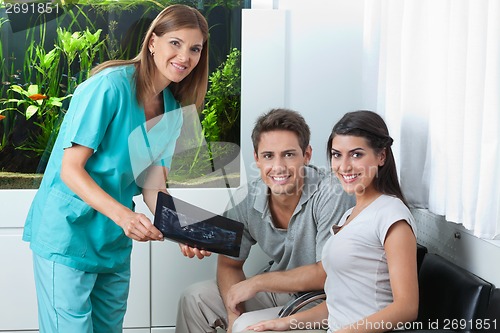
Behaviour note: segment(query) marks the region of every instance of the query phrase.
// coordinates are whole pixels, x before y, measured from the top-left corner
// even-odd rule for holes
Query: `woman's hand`
[[[246,329],[247,330],[259,332],[266,331],[283,331],[290,330],[291,326],[290,321],[291,323],[291,317],[287,317],[283,318],[275,319],[270,320],[262,321],[256,324],[248,326]]]
[[[163,234],[153,225],[148,217],[141,213],[137,213],[130,211],[118,220],[116,223],[123,229],[126,236],[137,241],[141,241],[160,240],[160,241],[164,239]]]

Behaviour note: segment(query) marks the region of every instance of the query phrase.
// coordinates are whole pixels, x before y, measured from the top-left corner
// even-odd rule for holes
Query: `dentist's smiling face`
[[[336,175],[342,184],[344,189],[347,193],[359,195],[374,190],[373,182],[378,173],[379,167],[383,165],[385,160],[385,150],[377,154],[375,150],[369,146],[367,140],[363,137],[348,135],[337,135],[332,139],[331,150],[331,164],[332,170]]]
[[[185,28],[168,32],[159,37],[153,32],[150,42],[149,50],[154,53],[154,60],[157,70],[155,79],[160,86],[166,86],[172,82],[179,82],[189,75],[199,62],[204,42],[202,32],[198,29],[187,29]]]
[[[297,135],[294,132],[285,130],[274,130],[261,134],[258,146],[258,152],[254,154],[255,161],[260,170],[261,177],[266,184],[270,189],[272,195],[283,195],[300,196],[304,181],[304,166],[309,163],[313,151],[309,145],[304,153],[300,147]]]

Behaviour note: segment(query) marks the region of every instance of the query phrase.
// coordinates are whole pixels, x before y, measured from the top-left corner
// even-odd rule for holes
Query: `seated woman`
[[[415,222],[407,206],[398,181],[395,163],[391,148],[393,141],[383,120],[378,114],[370,111],[349,112],[335,125],[328,140],[327,151],[333,171],[341,182],[345,191],[356,196],[356,205],[345,213],[338,225],[331,228],[332,235],[323,248],[322,265],[327,275],[325,285],[326,301],[311,309],[283,318],[260,322],[247,328],[254,331],[317,328],[328,325],[328,332],[344,333],[349,332],[384,332],[400,328],[407,322],[414,321],[418,313],[418,282],[417,278]]]

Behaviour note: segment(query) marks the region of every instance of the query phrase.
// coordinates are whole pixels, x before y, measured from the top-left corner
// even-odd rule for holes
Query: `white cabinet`
[[[37,310],[32,263],[32,253],[27,243],[23,242],[21,238],[22,229],[0,229],[0,305],[0,330],[34,330],[38,329],[37,316]]]
[[[171,327],[167,328],[153,328],[151,329],[151,333],[175,333],[175,327]]]
[[[131,278],[129,296],[127,306],[127,310],[124,321],[124,328],[149,328],[150,326],[151,300],[150,295],[150,279],[151,275],[150,268],[150,243],[144,243],[134,242],[131,260]],[[143,331],[136,331],[139,333]]]
[[[22,228],[0,228],[0,267],[2,267],[0,274],[0,332],[38,330],[37,309],[32,262],[32,253],[29,248],[29,244],[21,240]],[[131,285],[127,313],[125,317],[124,327],[141,328],[150,328],[150,272],[149,255],[150,249],[148,243],[134,243],[134,248],[132,256],[132,262]],[[134,331],[134,333],[141,333],[141,331]]]
[[[0,195],[0,307],[0,332],[21,330],[28,331],[38,329],[37,316],[37,306],[35,294],[32,260],[32,253],[29,248],[29,244],[21,240],[23,227],[29,206],[35,193],[33,190],[1,190]]]

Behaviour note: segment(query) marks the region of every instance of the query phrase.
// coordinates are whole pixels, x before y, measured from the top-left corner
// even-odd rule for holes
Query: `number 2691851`
[[[49,14],[53,12],[59,13],[59,7],[58,3],[54,4],[49,2],[45,3],[5,3],[5,10],[7,14]]]

